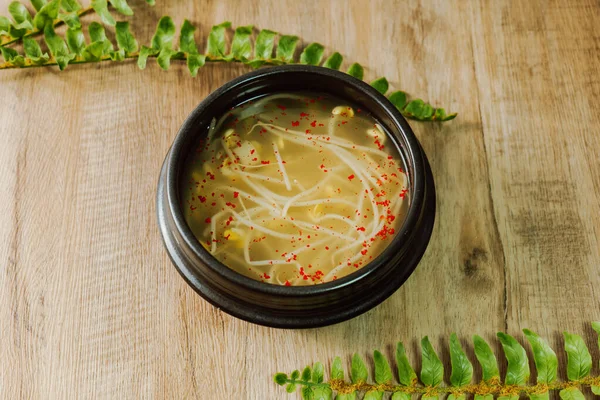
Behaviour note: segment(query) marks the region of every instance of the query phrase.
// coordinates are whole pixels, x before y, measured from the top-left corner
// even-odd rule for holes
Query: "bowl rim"
[[[383,95],[367,83],[342,72],[318,66],[300,65],[286,65],[266,68],[247,73],[224,84],[201,101],[187,117],[175,137],[166,161],[166,196],[175,226],[185,243],[204,264],[228,280],[249,290],[269,295],[299,297],[319,295],[338,290],[362,280],[383,266],[381,260],[388,258],[402,244],[401,240],[412,231],[419,220],[425,193],[425,167],[420,145],[408,123],[395,106]],[[194,121],[216,100],[239,88],[257,80],[276,76],[282,74],[298,74],[308,74],[337,80],[356,89],[374,100],[392,122],[393,126],[380,121],[390,132],[397,132],[406,143],[404,152],[407,170],[411,168],[416,173],[408,177],[412,182],[413,189],[410,193],[410,203],[404,221],[392,240],[378,256],[356,271],[332,281],[304,286],[284,286],[258,281],[233,270],[218,260],[203,247],[192,232],[185,220],[179,201],[179,172],[177,167],[181,157],[185,157],[189,154],[185,147],[190,135],[197,135],[198,128]],[[394,145],[399,146],[397,138],[393,137]]]

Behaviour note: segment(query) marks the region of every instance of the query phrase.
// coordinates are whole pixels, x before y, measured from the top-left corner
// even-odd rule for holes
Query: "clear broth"
[[[199,142],[196,151],[191,155],[183,172],[181,196],[185,219],[200,243],[226,266],[253,279],[280,285],[308,285],[335,280],[356,271],[378,256],[389,243],[403,222],[408,205],[407,180],[399,151],[374,118],[366,112],[334,97],[310,93],[291,93],[273,95],[239,105],[218,120],[213,120],[207,138]]]

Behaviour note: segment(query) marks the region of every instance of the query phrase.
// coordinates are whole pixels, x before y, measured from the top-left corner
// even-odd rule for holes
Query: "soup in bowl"
[[[190,285],[208,301],[232,315],[263,325],[292,328],[321,326],[345,320],[372,308],[397,290],[415,268],[428,244],[435,217],[435,191],[427,159],[406,121],[388,100],[368,85],[345,74],[320,67],[286,66],[266,69],[247,74],[225,85],[206,98],[186,120],[165,160],[159,182],[157,200],[159,224],[164,243],[175,266]]]

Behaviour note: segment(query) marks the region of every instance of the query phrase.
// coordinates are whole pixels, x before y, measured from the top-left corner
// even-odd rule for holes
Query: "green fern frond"
[[[333,400],[335,394],[337,400],[356,400],[362,394],[365,400],[380,400],[387,392],[392,400],[410,400],[412,395],[419,395],[426,400],[438,399],[447,394],[449,400],[465,399],[469,395],[474,395],[475,400],[492,400],[496,397],[503,400],[518,400],[522,394],[534,400],[548,399],[551,391],[558,391],[562,400],[584,400],[582,389],[590,388],[594,394],[600,394],[600,376],[590,376],[592,360],[589,350],[580,336],[564,332],[564,348],[567,354],[566,381],[557,381],[558,363],[556,354],[546,341],[530,330],[524,329],[524,335],[532,348],[537,376],[535,384],[530,383],[529,359],[523,346],[513,336],[499,332],[497,336],[509,365],[503,382],[500,378],[498,363],[488,343],[479,336],[474,336],[473,343],[476,358],[483,372],[482,381],[473,383],[473,365],[465,353],[456,334],[450,336],[449,351],[451,363],[450,385],[443,385],[444,370],[443,365],[427,337],[421,341],[422,365],[419,384],[416,374],[411,366],[402,343],[398,342],[395,360],[398,374],[395,378],[388,360],[377,349],[373,354],[374,371],[373,382],[369,382],[368,367],[358,354],[353,354],[350,373],[351,383],[345,380],[341,359],[337,356],[331,364],[330,380],[324,382],[321,363],[315,363],[312,370],[307,366],[301,376],[297,370],[289,376],[283,373],[276,374],[274,380],[278,385],[285,386],[290,394],[299,389],[303,399]],[[600,322],[593,322],[592,327],[599,334],[598,343],[600,348]],[[397,378],[397,383],[392,382]]]
[[[206,53],[202,55],[197,49],[194,38],[195,26],[185,19],[179,34],[179,48],[175,50],[176,28],[171,17],[165,16],[160,19],[150,45],[140,47],[127,22],[116,21],[108,8],[112,8],[122,15],[129,16],[134,13],[126,0],[91,0],[90,7],[84,7],[76,0],[31,0],[34,9],[33,13],[19,1],[12,1],[8,10],[12,18],[0,17],[0,50],[5,62],[0,65],[0,69],[25,68],[57,65],[62,71],[70,64],[79,64],[104,61],[122,61],[128,59],[137,59],[138,68],[144,69],[149,58],[154,58],[162,69],[170,69],[171,60],[184,60],[192,76],[197,76],[198,70],[208,62],[239,62],[254,68],[266,65],[302,64],[317,65],[336,70],[341,68],[344,59],[340,53],[334,52],[325,59],[325,47],[318,43],[311,43],[304,47],[299,56],[295,55],[300,38],[290,35],[282,35],[267,29],[260,30],[252,45],[253,26],[236,27],[231,43],[226,39],[232,23],[226,22],[213,26],[208,36]],[[405,117],[421,121],[446,121],[456,118],[456,113],[447,114],[443,108],[436,108],[420,99],[409,100],[406,92],[396,91],[389,94],[388,98]],[[107,39],[101,23],[93,22],[88,25],[91,42],[86,44],[80,17],[94,11],[105,25],[114,27],[118,50],[114,49],[114,44]],[[384,95],[389,91],[389,83],[384,76],[371,82],[371,86]],[[357,62],[348,67],[347,73],[361,81],[364,77],[364,68]],[[50,54],[44,53],[39,44],[33,37],[42,34]],[[64,23],[68,26],[64,39],[54,30]],[[23,44],[23,54],[8,46],[19,42]],[[147,0],[147,4],[154,5],[154,0]]]

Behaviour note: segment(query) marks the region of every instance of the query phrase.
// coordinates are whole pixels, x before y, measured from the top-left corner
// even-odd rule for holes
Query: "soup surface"
[[[213,120],[207,138],[199,142],[197,149],[190,157],[181,182],[181,198],[186,221],[202,245],[214,256],[229,268],[254,279],[281,285],[305,285],[331,281],[352,273],[368,263],[383,251],[403,222],[407,206],[407,182],[399,152],[373,117],[366,112],[330,96],[318,96],[313,93],[290,93],[273,95],[245,103],[231,110],[219,120]]]

